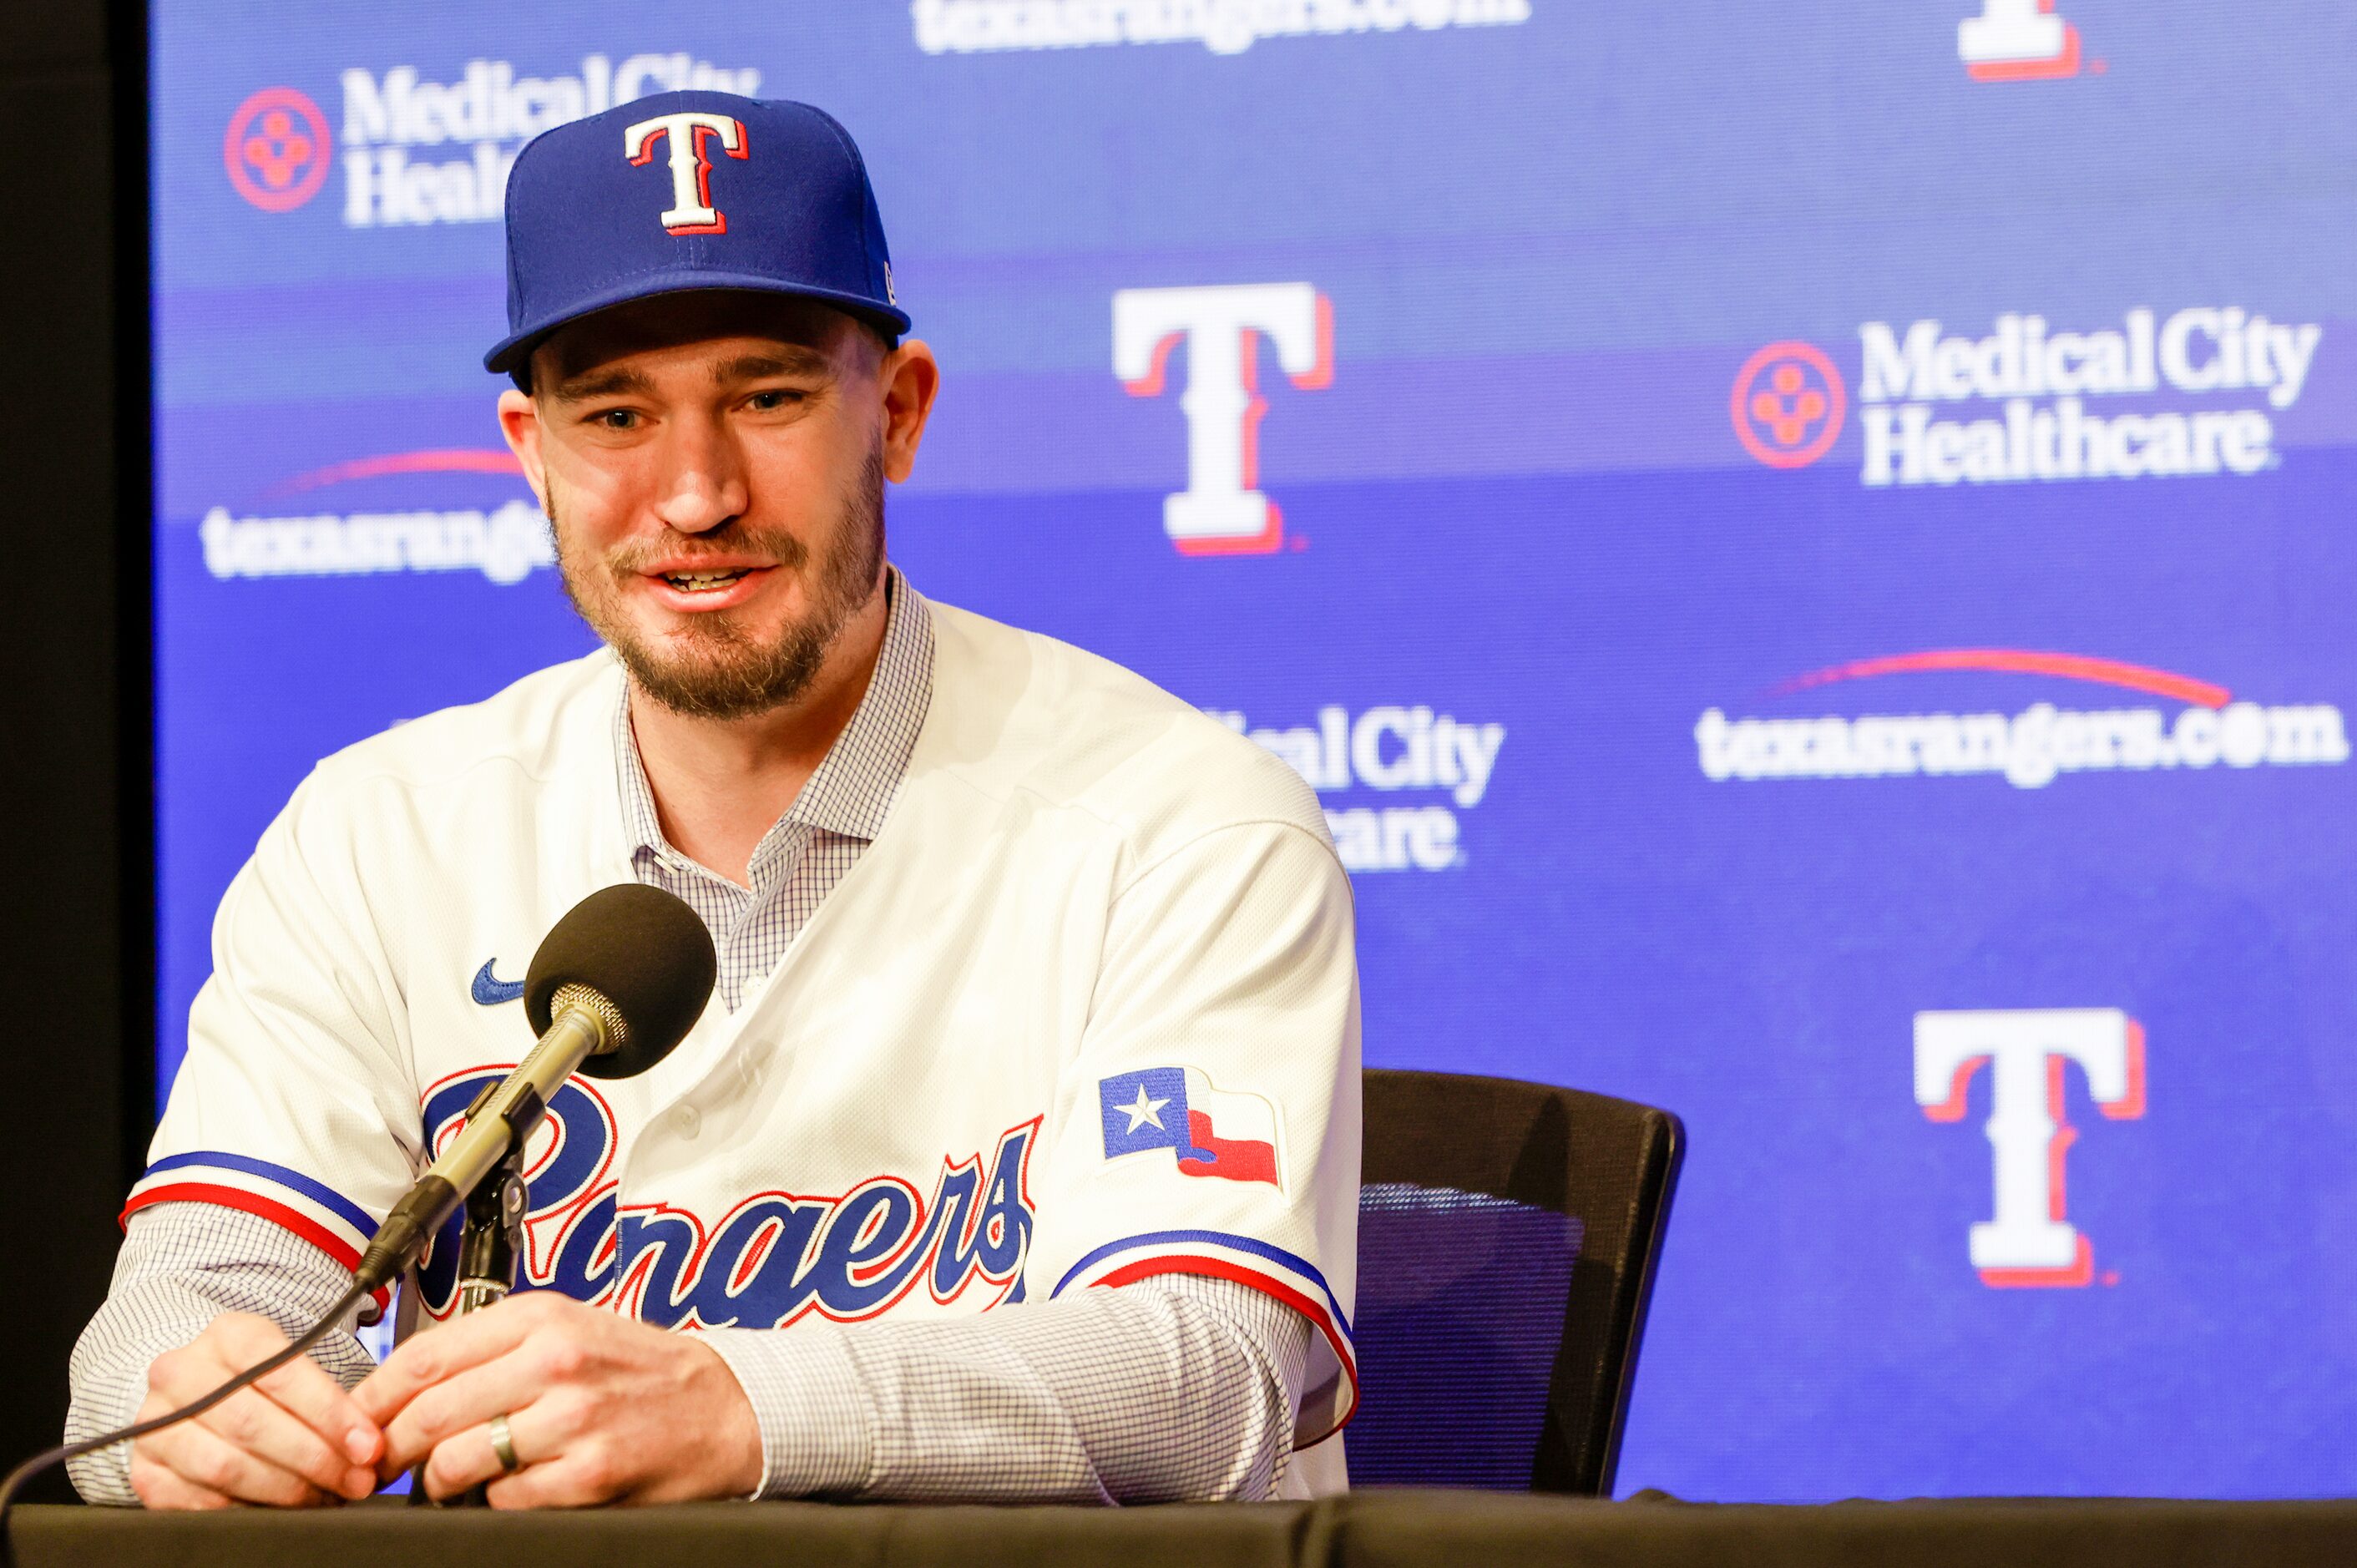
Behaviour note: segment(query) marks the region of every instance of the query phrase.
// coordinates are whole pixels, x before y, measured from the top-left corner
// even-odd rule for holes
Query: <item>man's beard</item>
[[[629,545],[600,560],[567,539],[553,488],[547,507],[565,592],[579,615],[617,654],[635,686],[652,700],[683,715],[722,720],[745,718],[791,703],[805,694],[843,628],[874,593],[884,553],[882,454],[879,443],[870,453],[849,494],[843,496],[834,547],[810,585],[813,602],[807,616],[787,624],[767,644],[757,640],[725,610],[687,617],[682,628],[653,639],[645,638],[621,607],[619,585],[658,555],[748,553],[771,558],[779,570],[800,571],[813,553],[802,541],[785,533],[748,528],[737,522],[662,547],[650,543]]]

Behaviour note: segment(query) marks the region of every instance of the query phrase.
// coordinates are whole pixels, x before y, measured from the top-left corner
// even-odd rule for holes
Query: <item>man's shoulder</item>
[[[1056,639],[933,602],[936,647],[934,711],[923,752],[991,795],[1022,795],[1041,807],[1075,812],[1106,824],[1125,838],[1133,854],[1148,858],[1222,827],[1284,823],[1327,842],[1325,816],[1308,783],[1282,760],[1195,707],[1120,664]]]
[[[402,723],[323,758],[307,788],[314,795],[342,796],[389,789],[401,794],[462,787],[474,780],[543,783],[563,769],[569,754],[602,739],[617,689],[617,666],[602,648],[582,658],[533,671],[483,700],[436,711]]]

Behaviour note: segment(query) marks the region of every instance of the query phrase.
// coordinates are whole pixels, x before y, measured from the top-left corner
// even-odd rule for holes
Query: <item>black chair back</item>
[[[1346,1435],[1351,1484],[1472,1487],[1609,1496],[1652,1277],[1684,1151],[1683,1124],[1668,1112],[1599,1095],[1503,1079],[1372,1069],[1364,1073],[1363,1161],[1354,1341],[1362,1398]]]

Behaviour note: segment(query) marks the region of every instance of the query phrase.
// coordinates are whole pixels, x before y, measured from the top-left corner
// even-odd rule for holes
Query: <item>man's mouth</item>
[[[720,591],[746,575],[751,568],[725,568],[715,570],[673,572],[662,574],[662,579],[675,589],[691,594]]]

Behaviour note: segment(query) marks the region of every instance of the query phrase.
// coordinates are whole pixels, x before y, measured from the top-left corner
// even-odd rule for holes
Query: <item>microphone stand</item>
[[[522,1170],[524,1148],[518,1139],[467,1198],[457,1259],[457,1288],[455,1316],[462,1316],[494,1305],[511,1293],[517,1277],[518,1260],[525,1244],[525,1222],[529,1210],[528,1187]],[[488,1507],[485,1482],[443,1502],[443,1507]],[[427,1506],[423,1460],[411,1470],[410,1506]]]
[[[529,1206],[527,1184],[522,1173],[523,1145],[518,1141],[468,1198],[458,1258],[457,1315],[468,1314],[496,1304],[513,1290]]]

